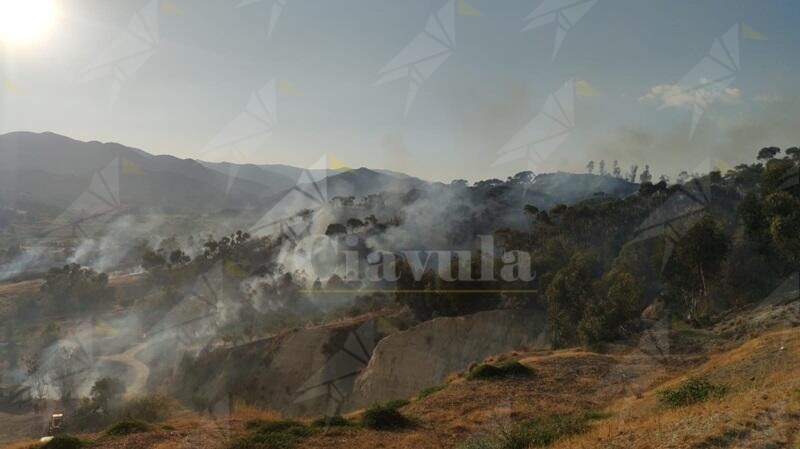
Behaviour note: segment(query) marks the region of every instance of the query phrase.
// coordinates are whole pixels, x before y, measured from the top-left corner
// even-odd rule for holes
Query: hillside
[[[700,331],[690,329],[676,321],[664,327],[657,324],[642,339],[616,345],[601,353],[577,349],[523,351],[499,354],[483,362],[496,365],[515,359],[533,371],[531,376],[492,380],[471,380],[463,373],[452,376],[445,385],[411,400],[399,410],[414,421],[411,427],[396,431],[377,431],[356,427],[317,428],[291,446],[279,447],[367,449],[377,447],[408,448],[455,448],[524,447],[488,445],[514,435],[523,423],[554,416],[590,416],[578,434],[553,443],[553,448],[738,448],[795,447],[800,441],[800,378],[795,375],[800,366],[800,312],[797,302],[752,309],[732,316],[713,328]],[[176,448],[202,440],[204,447],[220,448],[248,432],[246,424],[254,420],[276,421],[280,415],[239,405],[210,417],[181,412],[149,432],[121,437],[93,433],[82,436],[98,448]],[[662,391],[676,388],[690,378],[700,378],[725,387],[724,395],[697,404],[671,408],[659,401]],[[729,340],[729,331],[751,332],[758,327],[743,343]],[[358,423],[361,411],[346,416]],[[25,443],[8,447],[23,448]]]
[[[118,160],[122,168],[119,177],[119,199],[123,205],[190,213],[197,213],[246,208],[265,209],[274,204],[300,180],[304,169],[285,165],[234,164],[229,162],[213,163],[164,155],[152,155],[142,150],[115,143],[83,142],[53,133],[14,132],[0,135],[0,201],[7,206],[47,208],[52,211],[65,208],[86,189],[93,175]],[[547,208],[559,203],[571,204],[600,192],[613,196],[623,196],[636,191],[636,185],[611,177],[559,173],[543,176],[532,185],[530,194],[538,206]],[[326,178],[327,198],[356,196],[360,197],[386,192],[405,192],[432,187],[431,183],[400,173],[383,170],[362,169],[326,171],[310,170],[318,178]]]

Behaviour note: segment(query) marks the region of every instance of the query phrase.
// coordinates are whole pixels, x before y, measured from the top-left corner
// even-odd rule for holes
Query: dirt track
[[[18,295],[28,293],[34,293],[39,290],[40,286],[44,283],[44,279],[35,279],[26,281],[10,283],[0,283],[0,296]]]
[[[136,358],[136,355],[148,345],[146,343],[142,343],[131,348],[124,352],[107,356],[101,356],[101,360],[117,362],[128,366],[134,371],[134,381],[126,388],[125,398],[129,399],[143,393],[150,373],[150,370],[148,366]]]
[[[39,278],[25,281],[17,282],[0,283],[0,296],[8,296],[32,293],[36,293],[44,283],[44,279]],[[114,275],[110,276],[109,281],[109,286],[115,287],[132,283],[140,279],[142,275],[141,273],[132,273],[134,274]]]

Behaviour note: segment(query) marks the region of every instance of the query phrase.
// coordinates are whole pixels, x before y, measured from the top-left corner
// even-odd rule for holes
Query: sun
[[[3,44],[15,46],[31,44],[39,41],[45,37],[55,24],[59,15],[59,9],[56,0],[0,0],[0,40]]]

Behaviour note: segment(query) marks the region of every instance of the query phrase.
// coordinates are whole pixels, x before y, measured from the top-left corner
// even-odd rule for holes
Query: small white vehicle
[[[48,426],[48,435],[51,436],[63,433],[64,425],[64,418],[62,413],[58,413],[56,414],[52,414]]]

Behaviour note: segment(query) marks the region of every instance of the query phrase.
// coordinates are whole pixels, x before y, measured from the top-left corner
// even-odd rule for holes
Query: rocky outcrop
[[[344,393],[351,389],[355,377],[366,366],[376,341],[383,336],[378,320],[370,319],[334,325],[302,329],[271,338],[232,348],[219,349],[184,361],[173,384],[178,396],[197,408],[210,408],[232,396],[240,398],[250,404],[277,411],[290,416],[319,416],[329,410],[337,410]]]
[[[545,316],[543,312],[512,310],[495,310],[461,317],[439,318],[421,324],[408,330],[391,335],[379,342],[367,367],[357,378],[352,392],[344,408],[350,410],[367,406],[375,402],[412,397],[424,388],[440,384],[452,373],[464,370],[472,363],[480,361],[489,356],[531,346],[544,344]]]
[[[243,399],[250,404],[277,411],[288,416],[314,416],[347,412],[379,401],[411,397],[426,387],[442,383],[449,374],[463,370],[473,363],[495,354],[543,343],[544,314],[540,312],[509,310],[495,310],[462,317],[433,319],[401,332],[383,318],[373,318],[332,325],[297,330],[283,335],[233,348],[218,349],[183,361],[173,382],[176,395],[197,408],[209,409],[233,396]]]
[[[642,320],[656,321],[660,320],[664,316],[665,308],[665,303],[662,298],[658,298],[649,305],[642,311],[641,316]]]

